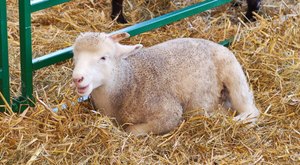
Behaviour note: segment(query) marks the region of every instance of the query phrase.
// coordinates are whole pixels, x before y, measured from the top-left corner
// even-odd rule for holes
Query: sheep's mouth
[[[77,87],[78,94],[79,93],[81,94],[86,93],[84,92],[88,89],[89,85],[81,87]]]

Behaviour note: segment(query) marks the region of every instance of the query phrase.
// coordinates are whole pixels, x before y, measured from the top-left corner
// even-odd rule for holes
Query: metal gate
[[[71,0],[35,0],[31,2],[30,0],[19,0],[19,14],[20,48],[21,78],[21,96],[13,99],[11,105],[14,112],[21,112],[29,106],[34,106],[33,87],[33,72],[40,69],[68,59],[72,57],[72,47],[68,47],[46,55],[33,59],[32,54],[31,13],[57,5],[63,3],[70,1]],[[111,33],[126,32],[133,36],[152,30],[182,19],[231,2],[233,0],[208,0],[196,4],[152,19],[144,22],[139,23],[117,31]],[[0,74],[0,89],[3,97],[1,105],[5,104],[4,98],[10,106],[9,83],[8,54],[7,41],[6,0],[0,2],[1,22],[1,34],[0,49],[1,53]],[[219,43],[223,45],[229,45],[229,40]]]

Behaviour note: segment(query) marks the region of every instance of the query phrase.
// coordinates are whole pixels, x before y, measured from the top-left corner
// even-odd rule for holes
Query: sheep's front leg
[[[151,107],[150,111],[155,115],[147,117],[146,122],[144,123],[136,124],[128,126],[125,130],[128,132],[133,134],[137,136],[142,136],[146,135],[150,133],[157,134],[163,134],[171,131],[176,128],[179,124],[182,118],[183,111],[182,106],[178,103],[172,102],[168,102],[159,104],[162,106],[156,106],[158,105],[157,103],[155,107]],[[156,104],[152,105],[153,106]]]

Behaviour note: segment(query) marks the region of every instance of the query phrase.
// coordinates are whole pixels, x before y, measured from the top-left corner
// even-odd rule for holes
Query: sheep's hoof
[[[123,17],[118,17],[117,20],[118,23],[124,24],[128,23],[126,19]]]
[[[252,12],[247,12],[246,15],[245,15],[247,19],[245,20],[248,21],[255,22],[256,20],[256,19],[253,14]]]
[[[138,124],[140,125],[131,125],[126,128],[125,131],[134,135],[138,137],[142,136],[146,136],[148,134],[146,130],[145,132],[145,129],[144,129],[142,124]]]
[[[250,125],[254,125],[256,122],[258,118],[258,115],[246,113],[241,113],[243,114],[240,114],[234,117],[233,120],[239,122],[245,123],[249,123]]]
[[[122,14],[119,14],[115,15],[117,14],[112,14],[111,17],[112,20],[115,20],[115,18],[117,22],[123,24],[129,23],[127,21]]]

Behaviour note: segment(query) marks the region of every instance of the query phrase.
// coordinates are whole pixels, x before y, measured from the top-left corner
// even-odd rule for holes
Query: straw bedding
[[[124,43],[141,43],[148,46],[178,37],[192,37],[205,38],[218,42],[234,36],[234,42],[230,48],[241,63],[255,93],[256,102],[262,114],[256,126],[252,128],[232,121],[232,117],[217,114],[211,118],[191,114],[187,114],[183,123],[174,132],[161,136],[150,135],[146,137],[137,138],[124,132],[113,120],[101,115],[90,107],[89,103],[77,104],[57,113],[52,113],[51,108],[76,100],[77,96],[69,85],[71,80],[72,65],[71,60],[45,68],[36,72],[34,78],[35,95],[38,101],[35,108],[30,108],[20,114],[14,114],[9,111],[0,115],[0,164],[139,164],[300,164],[300,158],[300,51],[300,2],[296,0],[277,1],[265,0],[256,22],[249,23],[243,19],[242,14],[245,10],[245,2],[241,1],[237,7],[227,5],[183,20],[150,32],[145,33],[124,41]],[[40,56],[58,49],[72,45],[75,38],[80,32],[93,31],[104,31],[109,32],[127,26],[118,24],[110,20],[110,0],[75,0],[71,2],[32,14],[33,45],[34,57]],[[154,0],[147,3],[141,0],[127,0],[125,4],[125,14],[131,24],[142,21],[197,2],[192,0],[188,1],[179,0],[167,1]],[[19,45],[17,0],[8,0],[8,10],[9,42],[12,96],[18,96],[20,92]]]

